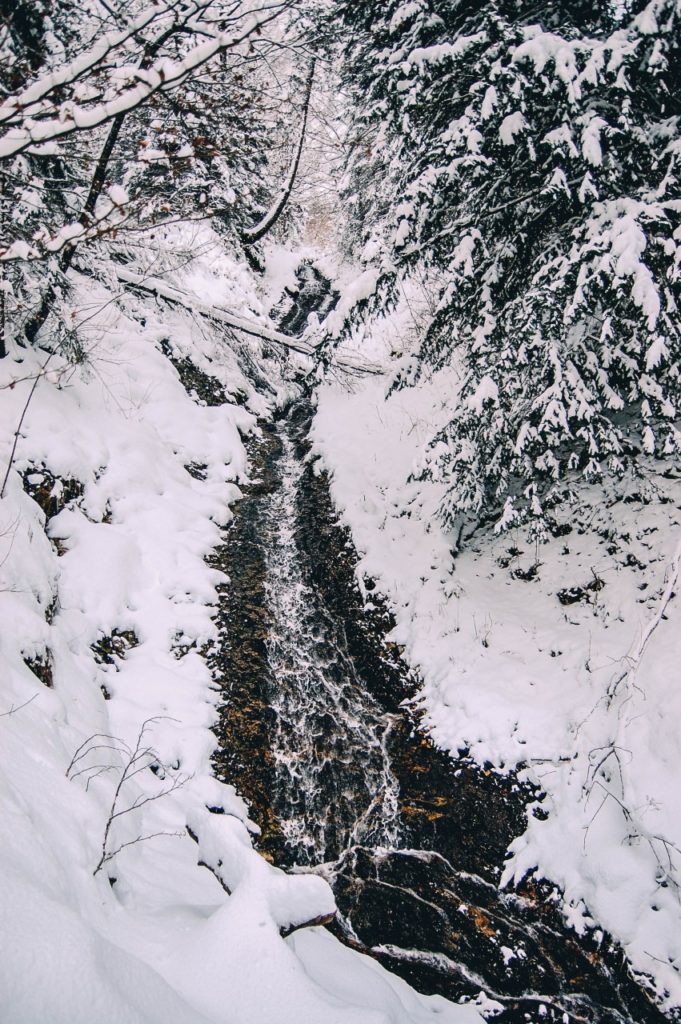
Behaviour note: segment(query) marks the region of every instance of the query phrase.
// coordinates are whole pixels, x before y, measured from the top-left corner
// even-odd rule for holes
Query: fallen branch
[[[35,376],[33,383],[20,417],[19,422],[15,431],[12,447],[6,470],[0,491],[0,499],[4,498],[5,491],[10,473],[14,460],[19,437],[24,420],[30,404],[35,392],[39,381],[44,374],[50,361],[55,353],[51,352],[48,356],[43,365],[39,374]]]
[[[170,303],[178,305],[196,314],[223,324],[238,331],[311,357],[317,353],[315,347],[301,340],[227,311],[217,306],[208,305],[180,290],[157,279],[146,277],[117,267],[116,274],[121,283],[131,285],[137,290],[151,294]],[[336,356],[336,362],[338,366],[355,372],[376,375],[384,372],[378,366],[358,361],[346,356]]]
[[[8,711],[0,713],[0,718],[13,715],[31,703],[38,695],[36,692],[34,695],[19,705],[11,705]]]
[[[628,664],[610,683],[607,693],[608,703],[611,703],[621,683],[628,677],[633,680],[637,671],[646,648],[653,634],[664,617],[668,605],[675,593],[681,572],[681,540],[680,538],[668,570],[668,580],[655,613],[651,618],[646,626],[634,652],[626,658]]]
[[[681,538],[666,572],[667,579],[656,610],[647,623],[633,652],[624,658],[625,666],[612,678],[605,695],[599,700],[610,710],[622,687],[625,695],[620,701],[618,712],[618,726],[616,736],[603,746],[593,748],[589,754],[589,768],[583,790],[585,801],[590,799],[596,786],[603,794],[603,798],[585,828],[584,843],[585,848],[590,828],[609,798],[620,808],[627,830],[626,841],[641,840],[646,842],[657,864],[657,883],[671,886],[677,898],[681,898],[681,882],[678,877],[681,864],[681,849],[663,835],[650,832],[645,826],[638,809],[629,805],[625,785],[625,767],[620,754],[625,753],[632,757],[631,751],[617,743],[617,735],[623,734],[625,726],[622,720],[621,710],[631,698],[630,686],[642,692],[636,681],[636,676],[648,644],[665,615],[667,607],[675,595],[681,573]],[[597,709],[593,708],[590,715]]]

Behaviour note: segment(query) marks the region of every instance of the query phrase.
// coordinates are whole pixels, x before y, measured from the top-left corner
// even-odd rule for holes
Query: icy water
[[[336,624],[304,579],[297,543],[297,499],[303,468],[289,436],[282,430],[279,460],[280,486],[266,499],[264,514],[272,526],[266,560],[266,593],[272,624],[267,640],[267,656],[270,672],[270,706],[275,714],[270,742],[275,765],[273,803],[281,821],[286,845],[296,863],[313,865],[337,860],[347,848],[360,844],[393,848],[399,844],[399,783],[392,770],[388,742],[394,724],[362,686]]]
[[[434,747],[409,705],[418,684],[387,637],[394,621],[369,579],[361,595],[355,576],[356,555],[349,535],[337,522],[326,477],[310,464],[307,432],[313,409],[303,397],[274,423],[265,423],[250,449],[251,479],[214,561],[229,576],[216,619],[220,638],[209,660],[222,697],[215,771],[242,793],[262,831],[257,844],[262,854],[286,870],[312,870],[324,875],[333,887],[340,913],[331,928],[343,942],[374,957],[423,992],[469,1001],[484,993],[483,1013],[501,1024],[578,1024],[651,1024],[665,1019],[650,1002],[643,980],[634,978],[621,951],[603,935],[578,937],[563,924],[552,889],[527,880],[515,891],[500,891],[498,883],[509,842],[524,830],[528,803],[541,815],[541,796],[460,756],[456,760]],[[288,293],[278,312],[283,330],[300,331],[310,310],[329,306],[329,285],[311,268],[302,268],[299,292]]]

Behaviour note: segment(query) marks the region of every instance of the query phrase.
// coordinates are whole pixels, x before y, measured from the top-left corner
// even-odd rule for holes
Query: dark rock
[[[68,505],[82,497],[84,488],[81,482],[72,478],[61,478],[55,475],[43,465],[39,467],[32,467],[22,474],[24,490],[40,507],[44,513],[47,522]]]
[[[47,647],[43,652],[30,657],[24,657],[24,663],[29,670],[39,679],[42,684],[49,688],[53,688],[54,684],[53,675],[53,660],[51,651]]]
[[[128,652],[139,645],[139,639],[133,630],[121,630],[114,628],[110,634],[104,634],[95,642],[91,646],[97,664],[104,665],[110,665],[116,667],[119,660],[124,660]]]

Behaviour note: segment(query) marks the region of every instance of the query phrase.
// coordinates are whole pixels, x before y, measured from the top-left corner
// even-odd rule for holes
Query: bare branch
[[[0,714],[0,718],[3,717],[9,716],[16,713],[34,701],[38,695],[36,692],[34,695],[24,702],[18,706],[12,705],[9,710]]]
[[[14,433],[14,438],[6,470],[0,491],[0,499],[4,498],[6,488],[10,473],[14,460],[17,446],[21,430],[26,414],[39,382],[42,376],[54,354],[50,353],[42,366],[40,374],[36,376],[24,406],[16,429]]]
[[[245,28],[235,34],[220,32],[207,41],[192,48],[182,60],[159,59],[147,71],[138,70],[135,76],[136,84],[120,89],[113,97],[90,108],[71,101],[60,106],[58,115],[39,121],[28,117],[17,127],[10,127],[0,141],[0,160],[31,150],[39,153],[46,144],[61,140],[73,134],[91,130],[141,106],[157,93],[179,86],[195,72],[218,54],[237,47],[257,33],[269,22],[280,16],[290,3],[282,3],[273,11],[259,18],[248,17]]]
[[[242,232],[242,240],[247,244],[254,244],[265,236],[279,219],[289,200],[295,183],[305,140],[307,122],[316,62],[313,57],[310,65],[305,85],[302,122],[298,142],[287,180],[279,195],[269,210],[258,224]]]
[[[144,721],[139,730],[134,749],[117,737],[106,734],[93,734],[76,749],[65,774],[72,781],[83,775],[87,775],[86,792],[93,780],[110,771],[118,771],[119,775],[110,805],[104,830],[99,861],[93,870],[94,875],[123,848],[160,835],[180,835],[184,833],[159,832],[138,836],[111,849],[109,840],[114,821],[168,795],[186,784],[192,776],[174,774],[169,766],[163,763],[155,749],[144,743],[144,737],[150,726],[159,720],[167,720],[170,716],[154,716]],[[150,769],[153,765],[157,765],[163,770],[163,778],[170,778],[171,783],[157,793],[137,795],[127,807],[120,809],[119,804],[125,785],[137,775]],[[74,767],[90,754],[99,750],[111,750],[124,757],[124,761],[118,765],[99,763],[87,765],[74,772]],[[97,743],[92,741],[100,739],[112,741],[109,743]]]
[[[112,850],[103,855],[100,861],[92,874],[96,875],[103,866],[125,848],[160,836],[179,837],[186,835],[185,831],[160,831],[144,835],[142,835],[121,844]]]

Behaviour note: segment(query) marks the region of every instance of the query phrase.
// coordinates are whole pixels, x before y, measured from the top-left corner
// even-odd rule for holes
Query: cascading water
[[[275,716],[270,745],[275,761],[276,786],[272,797],[289,848],[296,863],[312,865],[337,860],[348,847],[359,845],[396,848],[399,844],[399,783],[392,771],[387,742],[393,722],[364,689],[348,655],[342,631],[303,578],[296,538],[296,497],[303,469],[290,438],[283,432],[280,462],[281,485],[266,499],[265,516],[272,524],[272,542],[267,553],[266,591],[273,623],[266,643],[272,682],[270,704]]]

